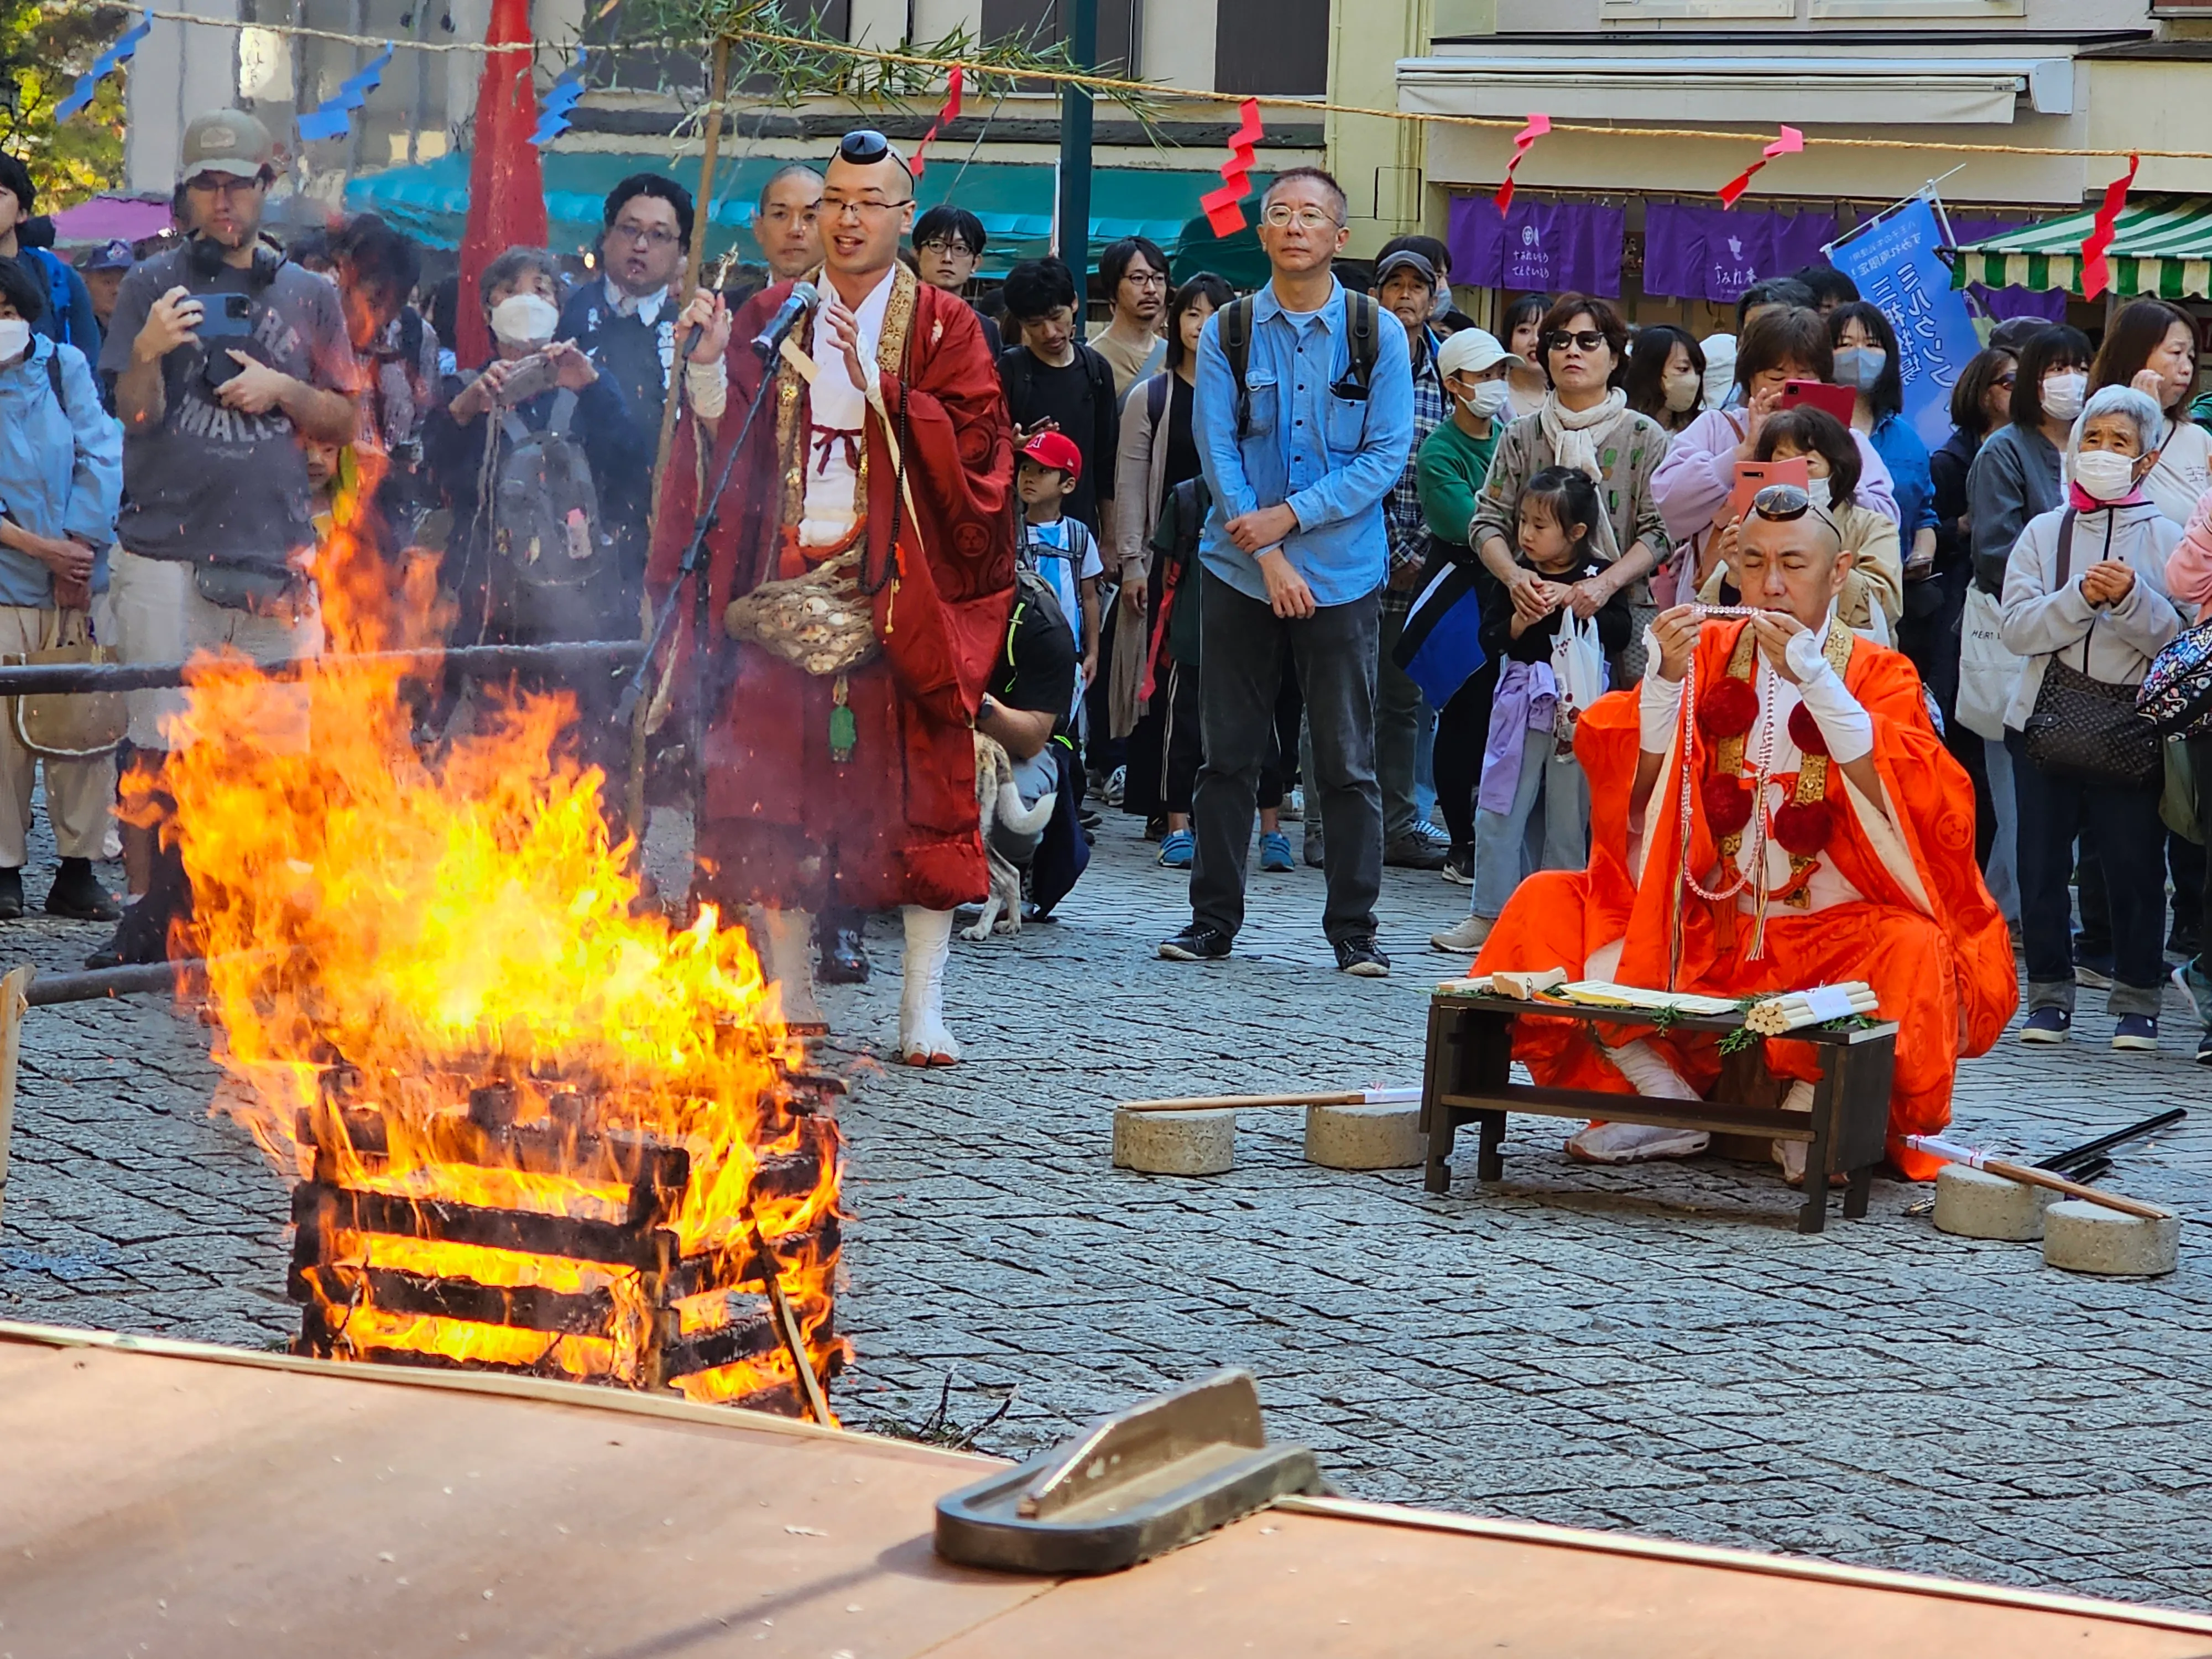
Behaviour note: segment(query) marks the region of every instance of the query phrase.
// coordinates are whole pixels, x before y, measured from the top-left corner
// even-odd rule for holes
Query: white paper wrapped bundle
[[[1853,1016],[1876,1016],[1879,1011],[1875,994],[1866,982],[1852,981],[1821,986],[1773,996],[1753,1005],[1744,1018],[1747,1029],[1764,1036],[1779,1036],[1796,1030]]]

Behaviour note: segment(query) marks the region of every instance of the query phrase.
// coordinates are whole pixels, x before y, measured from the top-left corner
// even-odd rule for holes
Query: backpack
[[[507,441],[497,459],[490,495],[491,533],[489,605],[494,623],[501,631],[549,638],[593,638],[617,573],[615,544],[604,520],[588,461],[580,441],[568,435],[578,396],[564,387],[555,393],[549,420],[533,431],[516,408],[501,411],[496,435]]]
[[[1240,441],[1249,434],[1249,396],[1247,382],[1255,301],[1250,295],[1232,301],[1218,313],[1219,342],[1229,362],[1237,388],[1237,433]],[[1351,356],[1350,383],[1358,387],[1360,398],[1367,397],[1378,356],[1379,304],[1372,296],[1345,291],[1346,313]]]
[[[54,332],[49,337],[57,340],[68,340],[71,334],[71,289],[69,267],[48,249],[23,249],[23,252],[43,270],[48,299],[46,316],[40,320],[51,325]]]
[[[1006,348],[1000,358],[1001,374],[1010,411],[1018,405],[1026,412],[1037,359],[1024,345]],[[1085,342],[1074,342],[1079,363],[1083,364],[1094,410],[1119,408],[1115,391],[1112,368],[1103,356]]]

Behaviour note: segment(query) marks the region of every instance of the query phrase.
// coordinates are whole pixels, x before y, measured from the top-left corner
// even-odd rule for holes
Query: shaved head
[[[1789,613],[1810,629],[1821,628],[1854,562],[1832,519],[1815,506],[1796,519],[1769,520],[1755,511],[1747,514],[1737,535],[1735,582],[1745,604]]]

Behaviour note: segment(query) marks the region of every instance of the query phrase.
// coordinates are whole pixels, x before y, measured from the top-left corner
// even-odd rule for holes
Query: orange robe
[[[1753,958],[1753,918],[1734,898],[1714,903],[1683,890],[1677,989],[1734,998],[1854,979],[1871,984],[1884,1017],[1899,1023],[1887,1152],[1911,1179],[1931,1179],[1937,1162],[1904,1147],[1903,1136],[1944,1127],[1959,1058],[1987,1052],[2015,1009],[2019,993],[2009,937],[1974,860],[1974,803],[1970,782],[1929,723],[1918,674],[1903,655],[1853,638],[1844,686],[1873,718],[1875,766],[1888,800],[1890,827],[1869,829],[1836,768],[1826,792],[1837,827],[1821,855],[1863,897],[1807,913],[1771,902],[1763,956]],[[1643,834],[1632,842],[1627,811],[1638,748],[1638,691],[1611,693],[1584,715],[1576,747],[1591,784],[1593,857],[1585,872],[1532,877],[1514,896],[1484,946],[1475,972],[1551,968],[1656,988],[1668,987],[1680,844],[1681,755],[1671,752],[1648,805]],[[1632,1090],[1577,1021],[1532,1018],[1518,1021],[1515,1051],[1540,1084],[1624,1093]],[[1694,1086],[1709,1090],[1719,1070],[1712,1037],[1642,1032]],[[1690,865],[1705,887],[1719,885],[1722,853],[1705,820],[1703,791],[1692,789]],[[1725,675],[1742,623],[1705,628],[1697,646],[1696,684],[1708,688]],[[1814,1080],[1820,1070],[1810,1045],[1782,1040],[1765,1044],[1766,1062],[1776,1076]],[[1701,780],[1715,763],[1712,744],[1692,722],[1693,778]]]

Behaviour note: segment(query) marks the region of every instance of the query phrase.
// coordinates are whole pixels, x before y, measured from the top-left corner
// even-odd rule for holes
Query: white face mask
[[[2070,421],[2079,416],[2086,399],[2087,376],[2084,371],[2069,370],[2046,376],[2041,385],[2041,399],[2045,414],[2057,419]]]
[[[1676,414],[1686,413],[1698,404],[1704,388],[1702,378],[1694,372],[1667,376],[1663,385],[1665,405],[1669,412]]]
[[[1477,419],[1493,420],[1506,408],[1510,389],[1503,379],[1479,382],[1472,392],[1462,399],[1470,414]]]
[[[28,347],[31,336],[31,325],[19,318],[0,319],[0,362],[12,362],[21,356]]]
[[[491,309],[490,324],[493,332],[503,343],[533,346],[550,342],[558,322],[559,312],[552,303],[533,292],[511,295]]]
[[[2075,457],[2074,479],[2087,495],[2101,501],[2117,501],[2131,492],[2135,480],[2136,459],[2109,451],[2083,451]],[[2046,383],[2046,406],[2048,403],[2048,388]]]
[[[1829,508],[1832,504],[1832,485],[1831,477],[1824,476],[1808,478],[1806,487],[1808,496],[1814,504],[1824,509]]]

